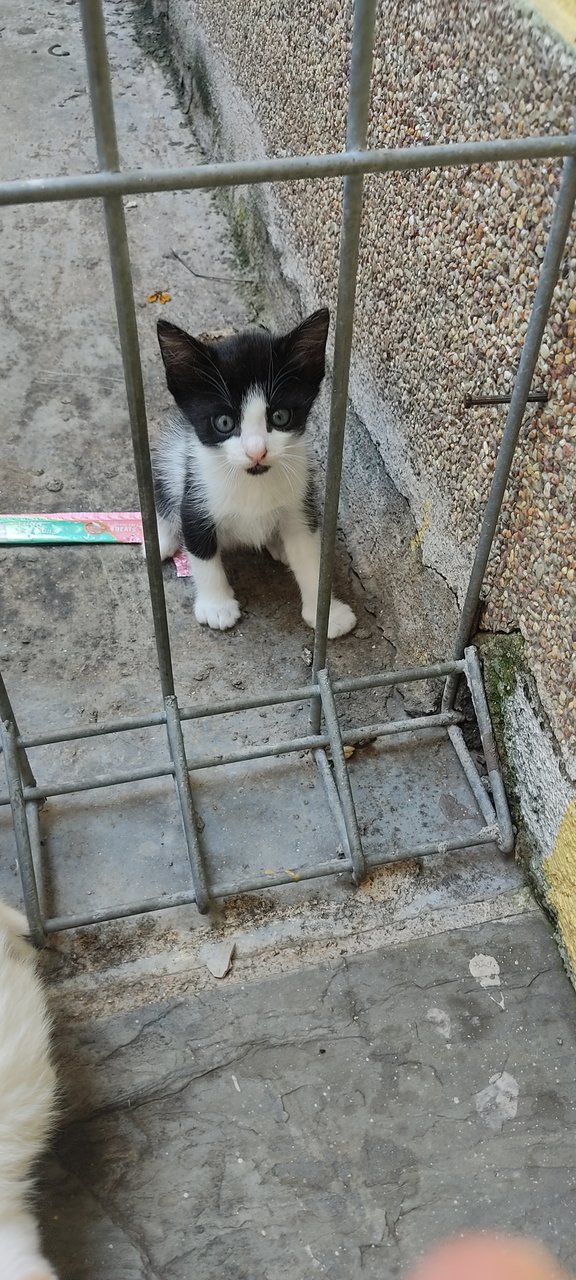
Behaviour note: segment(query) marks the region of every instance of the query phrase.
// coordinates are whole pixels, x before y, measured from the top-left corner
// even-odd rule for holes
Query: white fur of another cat
[[[50,1058],[50,1026],[45,997],[37,971],[34,951],[26,940],[27,926],[24,918],[0,901],[0,1280],[57,1280],[56,1274],[42,1255],[38,1229],[29,1202],[32,1166],[43,1149],[52,1124],[55,1109],[56,1081]]]

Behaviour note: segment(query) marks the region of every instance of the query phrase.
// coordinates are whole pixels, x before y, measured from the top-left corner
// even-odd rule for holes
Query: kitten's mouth
[[[269,471],[270,467],[257,462],[255,465],[247,469],[247,473],[251,475],[258,475],[263,474]]]

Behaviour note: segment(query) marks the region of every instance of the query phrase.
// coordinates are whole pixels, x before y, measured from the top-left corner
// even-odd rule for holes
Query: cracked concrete
[[[62,1010],[58,1017],[58,1041],[66,1099],[64,1128],[44,1171],[43,1215],[48,1247],[63,1277],[73,1280],[190,1280],[300,1280],[312,1270],[333,1280],[396,1276],[432,1241],[455,1230],[489,1227],[531,1233],[547,1241],[569,1267],[576,1265],[574,1128],[576,1113],[574,992],[565,978],[548,925],[538,913],[528,914],[356,956],[337,956],[326,964],[256,979],[243,970],[195,995],[160,996],[144,1006],[70,1024]],[[477,953],[491,955],[499,967],[503,1007],[470,974],[470,962]],[[431,1012],[441,1010],[450,1026],[449,1040]]]

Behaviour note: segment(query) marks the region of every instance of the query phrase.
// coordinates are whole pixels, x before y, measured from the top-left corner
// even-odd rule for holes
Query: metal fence
[[[0,803],[11,806],[24,898],[33,940],[39,946],[51,932],[186,904],[208,912],[212,899],[349,871],[357,884],[373,866],[494,843],[505,853],[513,848],[513,833],[477,655],[469,642],[476,618],[481,589],[569,229],[576,196],[576,134],[386,149],[366,149],[377,0],[355,0],[346,147],[342,153],[131,171],[120,170],[102,0],[80,0],[99,168],[97,173],[0,183],[0,205],[62,202],[102,196],[144,533],[162,702],[158,713],[32,736],[20,733],[5,686],[0,676],[1,733],[8,788]],[[332,392],[323,521],[321,567],[311,681],[303,687],[274,690],[255,697],[238,697],[221,704],[180,707],[176,696],[155,515],[148,434],[123,196],[136,193],[237,186],[342,176],[343,204]],[[435,665],[332,680],[326,666],[328,620],[336,538],[365,175],[515,160],[565,157],[563,173],[532,310],[451,659]],[[42,909],[37,869],[41,866],[40,811],[46,798],[169,775],[174,778],[190,866],[190,882],[177,893],[76,915],[47,918]],[[193,779],[195,770],[303,751],[313,753],[344,843],[344,858],[333,855],[290,872],[227,883],[210,883],[195,812]],[[484,825],[470,838],[431,843],[369,858],[364,853],[344,748],[347,744],[420,731],[424,728],[442,729],[448,735],[477,801]],[[27,755],[27,749],[165,724],[171,763],[42,786],[36,782]],[[226,754],[187,761],[181,722],[305,700],[310,704],[309,735]],[[437,714],[342,729],[335,697],[341,693],[439,678],[446,678],[441,710]],[[455,700],[459,680],[468,682],[488,770],[488,790],[465,744]]]

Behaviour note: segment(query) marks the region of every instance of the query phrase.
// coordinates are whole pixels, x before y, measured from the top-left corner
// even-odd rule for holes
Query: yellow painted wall
[[[548,883],[550,900],[557,913],[560,930],[571,962],[576,971],[576,799],[569,804],[561,822],[553,851],[549,858],[545,859],[543,865],[544,874]]]
[[[546,23],[555,30],[567,41],[572,44],[576,44],[576,0],[532,0],[530,7],[535,11],[540,14]]]

